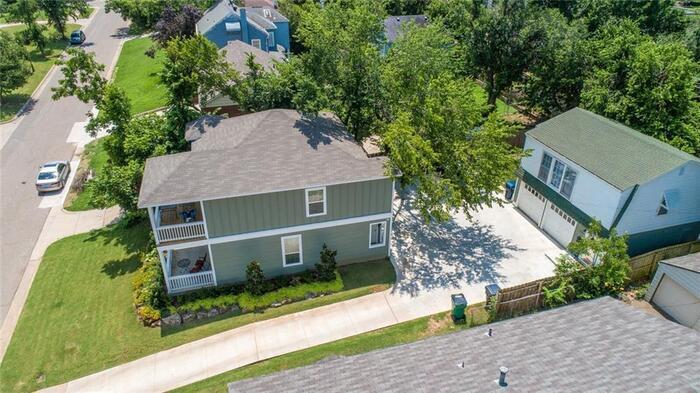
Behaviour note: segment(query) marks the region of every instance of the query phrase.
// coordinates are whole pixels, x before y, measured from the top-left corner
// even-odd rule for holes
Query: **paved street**
[[[55,72],[48,79],[27,112],[18,119],[16,126],[10,135],[3,135],[0,153],[0,318],[0,325],[3,321],[26,267],[33,249],[49,213],[52,199],[45,201],[35,192],[34,183],[38,165],[50,160],[70,160],[76,148],[75,144],[66,142],[75,123],[84,121],[91,106],[70,97],[57,102],[51,99],[51,87],[56,86],[61,76],[61,72]],[[85,30],[87,37],[85,49],[96,53],[97,60],[109,67],[113,60],[119,45],[120,35],[124,34],[127,24],[115,13],[105,14],[101,3],[91,1],[91,5],[99,8],[91,23]]]

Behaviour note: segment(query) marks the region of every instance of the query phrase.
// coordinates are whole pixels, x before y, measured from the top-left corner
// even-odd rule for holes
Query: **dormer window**
[[[318,187],[320,188],[305,189],[306,199],[306,216],[309,217],[321,216],[326,214],[326,187]]]

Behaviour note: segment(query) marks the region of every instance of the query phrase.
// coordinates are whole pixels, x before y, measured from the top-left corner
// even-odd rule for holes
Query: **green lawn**
[[[0,108],[0,121],[10,120],[30,97],[33,92],[54,64],[57,59],[68,43],[66,40],[52,38],[48,41],[44,56],[41,54],[37,48],[32,45],[26,46],[30,53],[30,58],[34,67],[34,71],[25,84],[25,85],[11,92],[7,97],[3,97],[3,102]],[[12,33],[19,33],[27,28],[23,25],[19,25],[2,28],[1,30]],[[70,31],[80,28],[80,25],[74,24],[69,24],[66,31]],[[55,34],[53,29],[48,29],[47,34],[53,37]]]
[[[314,363],[330,356],[350,356],[392,346],[409,343],[429,337],[449,333],[468,328],[466,325],[456,325],[452,323],[449,313],[440,313],[435,315],[406,322],[378,330],[276,357],[224,373],[175,390],[179,393],[190,392],[225,392],[227,383],[244,379],[257,377]],[[477,326],[487,323],[489,317],[483,308],[483,304],[471,305],[470,310],[473,319],[471,326]]]
[[[166,105],[166,90],[160,83],[158,74],[162,68],[162,62],[163,56],[162,51],[157,51],[154,59],[146,56],[144,52],[153,45],[153,41],[147,37],[142,37],[125,42],[116,67],[114,78],[116,84],[125,90],[131,101],[133,113],[139,113],[161,107]]]
[[[137,321],[131,302],[131,284],[134,274],[140,265],[138,254],[147,246],[149,225],[145,223],[130,228],[114,225],[100,230],[63,239],[51,245],[43,258],[16,329],[0,369],[0,392],[31,391],[61,383],[166,349],[254,322],[354,298],[387,288],[394,279],[393,269],[387,260],[343,267],[340,274],[347,280],[349,289],[335,294],[290,304],[263,312],[235,316],[225,315],[175,328],[166,329],[144,327]],[[377,270],[367,274],[366,270]]]
[[[104,138],[93,141],[85,146],[82,156],[79,170],[91,170],[95,176],[102,171],[108,160],[108,155],[104,148]],[[65,209],[69,211],[83,211],[98,208],[91,203],[90,187],[86,186],[81,193],[76,194],[71,190],[66,198]]]

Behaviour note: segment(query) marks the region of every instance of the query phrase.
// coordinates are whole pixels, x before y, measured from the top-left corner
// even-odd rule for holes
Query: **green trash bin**
[[[467,306],[467,302],[465,296],[460,293],[451,295],[452,306],[452,310],[451,315],[454,322],[466,322],[466,317],[465,313]]]

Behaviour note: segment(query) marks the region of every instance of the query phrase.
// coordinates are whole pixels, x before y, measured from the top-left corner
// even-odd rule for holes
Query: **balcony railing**
[[[168,277],[170,293],[178,292],[215,285],[213,271],[205,271],[204,272]]]
[[[201,237],[205,237],[205,229],[204,222],[200,221],[195,222],[161,226],[156,228],[158,240],[158,242],[176,241]]]

